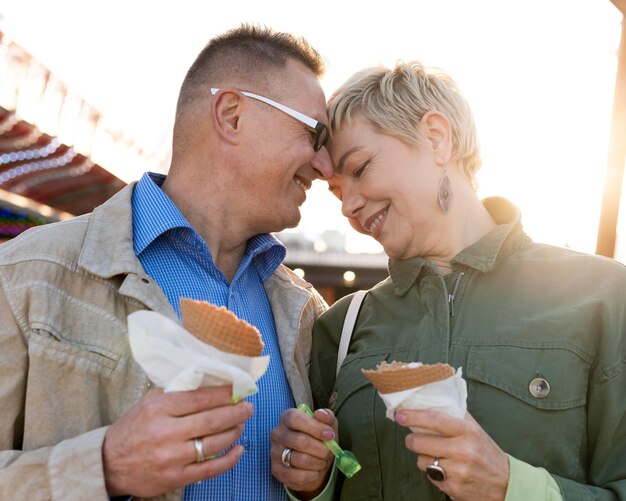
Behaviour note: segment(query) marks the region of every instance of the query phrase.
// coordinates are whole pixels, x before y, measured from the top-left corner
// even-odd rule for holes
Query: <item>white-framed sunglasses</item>
[[[265,103],[279,110],[305,124],[310,134],[313,145],[315,151],[319,151],[328,142],[328,129],[324,124],[308,116],[282,104],[260,95],[237,89],[242,94],[248,97]],[[211,88],[211,94],[214,95],[218,93],[221,88]]]

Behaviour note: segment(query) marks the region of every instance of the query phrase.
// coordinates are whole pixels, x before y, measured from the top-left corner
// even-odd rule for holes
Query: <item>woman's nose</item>
[[[345,217],[351,219],[356,219],[358,215],[358,211],[363,207],[365,200],[363,196],[357,193],[344,192],[342,195],[342,212]]]

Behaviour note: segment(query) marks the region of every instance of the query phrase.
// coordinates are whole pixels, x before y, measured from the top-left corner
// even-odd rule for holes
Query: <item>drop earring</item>
[[[438,196],[438,200],[441,208],[444,213],[447,213],[449,208],[449,201],[452,194],[451,183],[446,170],[444,166],[442,177],[439,184]]]

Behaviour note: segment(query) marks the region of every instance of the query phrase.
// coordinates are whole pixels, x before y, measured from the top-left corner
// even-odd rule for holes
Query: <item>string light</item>
[[[77,155],[73,148],[70,148],[65,154],[59,157],[32,162],[9,169],[7,171],[0,173],[0,185],[19,177],[36,172],[62,167],[70,163]]]
[[[349,271],[344,272],[343,277],[345,283],[347,284],[351,284],[355,281],[356,277],[356,275],[353,271],[347,270]]]
[[[29,178],[11,187],[11,192],[19,194],[24,194],[34,187],[45,184],[58,181],[65,178],[72,177],[77,177],[86,173],[89,172],[94,165],[92,161],[85,160],[79,165],[71,168],[58,171],[52,171]]]
[[[43,134],[38,128],[34,127],[26,136],[14,139],[12,145],[13,149],[19,149],[26,148],[30,146],[39,140]]]
[[[0,165],[21,161],[45,158],[55,153],[61,145],[60,141],[55,137],[49,144],[43,147],[35,149],[17,151],[6,153],[0,155]]]
[[[1,122],[0,123],[0,135],[2,135],[7,132],[13,129],[13,127],[17,124],[19,120],[16,115],[13,113],[9,115]]]

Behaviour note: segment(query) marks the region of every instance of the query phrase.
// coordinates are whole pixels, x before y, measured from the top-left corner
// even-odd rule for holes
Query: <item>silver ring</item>
[[[426,473],[431,480],[438,481],[445,481],[447,477],[446,472],[440,464],[440,460],[436,458],[433,463],[426,468]]]
[[[282,453],[281,456],[281,461],[283,465],[287,468],[291,468],[291,459],[293,451],[293,450],[289,448],[285,448]]]
[[[194,441],[194,445],[196,453],[196,462],[202,462],[206,460],[207,459],[204,453],[203,444],[201,439],[199,438],[195,438]]]

